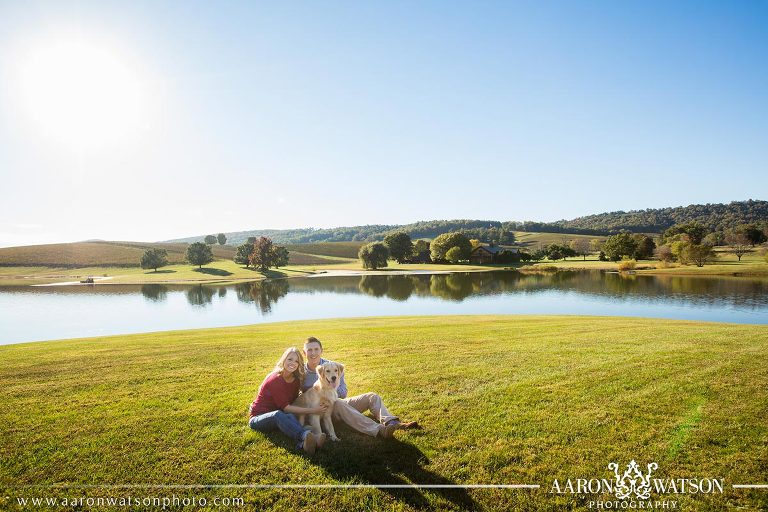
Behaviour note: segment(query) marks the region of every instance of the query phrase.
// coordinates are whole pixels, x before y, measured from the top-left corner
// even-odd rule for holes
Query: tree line
[[[422,221],[404,225],[372,225],[318,229],[311,228],[301,229],[244,231],[229,234],[230,243],[237,244],[244,242],[250,237],[267,236],[275,242],[285,244],[354,241],[383,241],[388,235],[399,232],[405,232],[414,240],[421,238],[431,239],[446,233],[459,232],[471,239],[477,239],[484,243],[510,244],[514,242],[514,231],[595,235],[610,235],[622,232],[660,234],[674,225],[696,221],[712,232],[725,232],[743,224],[757,224],[763,227],[768,226],[768,201],[749,200],[720,204],[693,205],[669,208],[609,212],[554,222],[474,220],[463,219]],[[196,239],[181,239],[175,241],[190,242]]]
[[[275,245],[269,237],[250,238],[244,243],[237,247],[233,262],[264,271],[272,267],[278,268],[287,265],[289,261],[289,252],[286,247]],[[213,238],[213,242],[207,243],[211,240],[207,236],[205,242],[194,242],[187,247],[186,254],[186,261],[193,265],[197,265],[199,268],[214,261],[214,257],[211,246],[217,242],[223,246],[227,239],[222,233],[217,237],[209,236]],[[141,269],[157,269],[168,265],[167,250],[159,248],[146,249],[140,260]]]

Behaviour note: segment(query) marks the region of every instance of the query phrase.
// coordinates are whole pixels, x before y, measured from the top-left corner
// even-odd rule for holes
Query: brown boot
[[[399,427],[399,423],[391,423],[379,429],[378,434],[381,438],[389,439],[394,437],[394,433]]]
[[[304,440],[302,447],[305,453],[312,456],[315,452],[317,447],[317,440],[315,436],[312,432],[308,432]]]

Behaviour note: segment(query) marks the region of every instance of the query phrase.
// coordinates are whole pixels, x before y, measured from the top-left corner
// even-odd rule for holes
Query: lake
[[[553,314],[650,317],[740,323],[768,324],[768,280],[759,278],[626,275],[591,271],[536,274],[497,271],[476,273],[346,276],[324,276],[285,279],[217,286],[195,285],[113,285],[34,287],[0,287],[0,344],[168,330],[231,326],[267,322],[346,317],[404,315],[507,314]]]

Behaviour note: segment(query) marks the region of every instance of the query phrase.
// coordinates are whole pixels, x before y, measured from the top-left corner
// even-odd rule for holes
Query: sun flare
[[[53,139],[71,149],[81,151],[97,150],[113,146],[134,136],[142,129],[145,122],[145,96],[137,71],[115,51],[98,45],[75,42],[59,42],[41,47],[30,53],[21,70],[21,87],[25,107],[33,123],[40,134]]]

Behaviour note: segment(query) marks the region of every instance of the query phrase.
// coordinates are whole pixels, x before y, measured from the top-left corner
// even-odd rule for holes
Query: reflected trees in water
[[[262,313],[270,313],[272,310],[272,305],[280,299],[288,294],[290,287],[286,279],[277,279],[275,280],[267,280],[255,282],[243,283],[235,285],[235,290],[239,301],[246,303],[253,303],[258,306]]]
[[[190,305],[198,307],[204,307],[210,304],[216,292],[212,288],[202,285],[197,285],[187,290],[186,293],[187,300]]]
[[[141,292],[145,299],[147,299],[153,302],[164,302],[167,298],[168,290],[166,286],[158,284],[145,284],[141,286]]]

